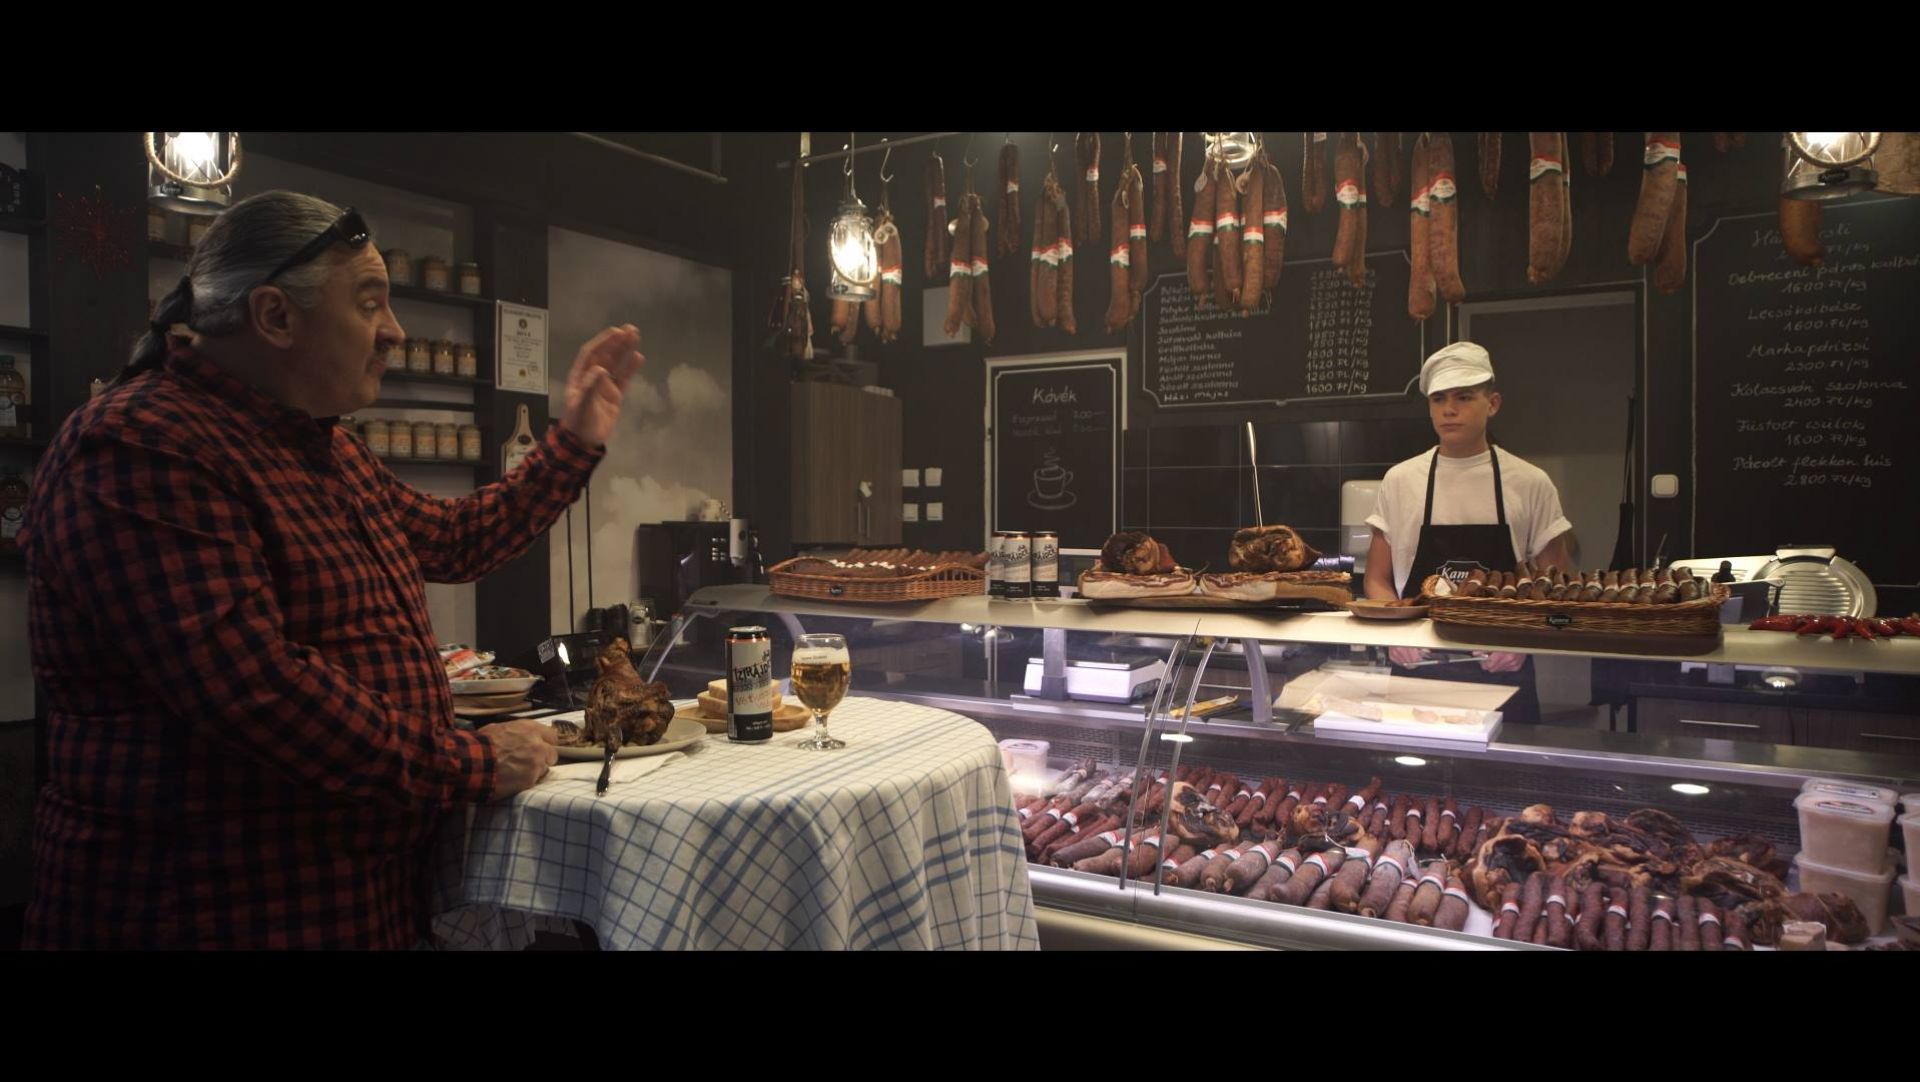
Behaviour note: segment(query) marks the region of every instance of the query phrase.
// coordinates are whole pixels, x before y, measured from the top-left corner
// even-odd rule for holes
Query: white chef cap
[[[1460,341],[1448,345],[1432,354],[1424,363],[1420,376],[1422,394],[1478,385],[1494,380],[1494,373],[1489,354],[1483,347],[1469,341]]]

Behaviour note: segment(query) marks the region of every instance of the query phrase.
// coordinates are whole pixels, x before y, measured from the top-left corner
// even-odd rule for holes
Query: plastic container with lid
[[[444,461],[456,461],[460,459],[461,446],[458,424],[443,422],[435,425],[436,457]]]
[[[1802,851],[1815,862],[1861,874],[1877,875],[1887,870],[1888,829],[1893,819],[1892,806],[1814,792],[1805,792],[1794,801],[1799,816]]]
[[[449,340],[437,340],[432,343],[431,366],[434,374],[446,376],[456,375],[457,363],[454,343]]]
[[[432,362],[433,342],[425,339],[408,339],[406,345],[407,367],[413,373],[427,373],[432,371]]]
[[[1004,764],[1010,776],[1010,780],[1017,791],[1025,784],[1025,791],[1030,792],[1034,791],[1046,775],[1046,758],[1050,749],[1050,743],[1045,741],[1018,739],[1007,739],[999,742]]]
[[[1808,893],[1839,892],[1853,901],[1860,910],[1872,934],[1877,935],[1886,930],[1893,872],[1891,868],[1877,874],[1867,874],[1827,865],[1812,859],[1804,852],[1795,857],[1794,862],[1799,875],[1800,891]]]
[[[395,421],[390,424],[389,447],[389,458],[410,459],[414,457],[413,429],[407,421]]]
[[[479,265],[474,262],[463,262],[458,265],[457,272],[458,291],[463,295],[472,296],[479,296],[481,292],[481,277]]]
[[[1912,874],[1920,873],[1920,811],[1915,811],[1900,818],[1898,823],[1903,833],[1908,872]]]
[[[1900,796],[1901,809],[1904,814],[1911,815],[1920,814],[1920,793],[1908,793]]]
[[[431,460],[438,458],[438,447],[435,422],[415,421],[412,426],[413,458]]]
[[[1871,803],[1893,806],[1899,798],[1896,790],[1864,783],[1832,779],[1812,778],[1803,783],[1802,792],[1816,792]]]
[[[1911,916],[1920,916],[1920,882],[1911,874],[1899,878],[1899,886],[1903,894],[1905,914]]]

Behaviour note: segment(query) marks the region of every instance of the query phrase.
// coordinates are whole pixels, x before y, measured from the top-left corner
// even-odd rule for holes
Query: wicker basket
[[[806,599],[869,603],[918,602],[958,596],[981,595],[987,593],[987,575],[983,570],[958,564],[943,565],[923,571],[889,578],[854,578],[797,573],[785,570],[802,558],[794,558],[769,569],[771,592],[776,595]]]
[[[1432,600],[1429,615],[1433,623],[1550,634],[1566,632],[1641,637],[1678,637],[1719,636],[1721,604],[1731,595],[1725,584],[1713,584],[1709,598],[1663,605],[1487,598],[1437,597]]]

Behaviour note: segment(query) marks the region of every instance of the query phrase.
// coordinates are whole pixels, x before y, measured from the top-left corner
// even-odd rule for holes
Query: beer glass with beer
[[[840,703],[849,688],[851,672],[850,656],[844,638],[834,634],[806,634],[796,640],[792,656],[792,692],[814,715],[814,732],[795,746],[806,749],[825,750],[844,748],[846,742],[830,737],[827,726],[828,714]]]

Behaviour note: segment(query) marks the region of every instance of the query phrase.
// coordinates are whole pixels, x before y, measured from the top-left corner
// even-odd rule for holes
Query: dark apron
[[[1442,574],[1455,583],[1463,582],[1473,570],[1504,570],[1515,565],[1513,543],[1505,514],[1503,489],[1497,450],[1489,445],[1495,492],[1496,524],[1435,526],[1432,520],[1439,451],[1437,447],[1431,462],[1420,539],[1402,596],[1417,596],[1427,575]],[[1464,661],[1412,670],[1393,666],[1398,674],[1436,679],[1495,684],[1518,688],[1503,710],[1503,721],[1515,724],[1538,724],[1539,706],[1532,661],[1529,656],[1522,670],[1510,673],[1488,673],[1475,662]]]

